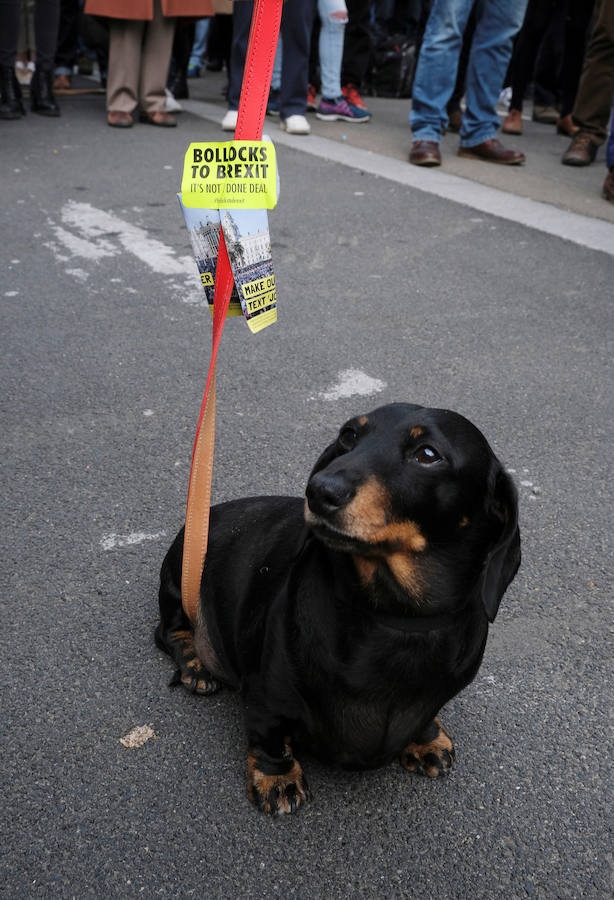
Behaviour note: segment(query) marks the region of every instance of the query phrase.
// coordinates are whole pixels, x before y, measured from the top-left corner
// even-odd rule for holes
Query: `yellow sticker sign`
[[[229,141],[223,142],[191,143],[185,155],[181,192],[181,200],[184,206],[191,208],[229,209],[272,209],[277,202],[276,154],[271,141]]]
[[[277,320],[275,276],[271,274],[248,282],[242,283],[239,288],[243,296],[243,302],[245,309],[245,314],[250,328],[254,333]]]

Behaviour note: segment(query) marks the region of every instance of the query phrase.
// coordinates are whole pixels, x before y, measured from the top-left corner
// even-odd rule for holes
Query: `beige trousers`
[[[162,15],[161,0],[154,0],[153,21],[109,19],[109,31],[110,35],[107,86],[107,110],[132,113],[139,103],[143,111],[150,113],[165,110],[165,90],[172,49],[175,26],[175,18],[166,18]]]

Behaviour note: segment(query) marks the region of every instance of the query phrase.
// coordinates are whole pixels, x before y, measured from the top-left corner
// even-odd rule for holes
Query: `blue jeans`
[[[319,54],[322,97],[326,99],[337,99],[342,96],[341,87],[341,72],[344,47],[344,33],[348,19],[346,6],[344,0],[318,0],[318,11],[321,21],[321,26],[319,40]]]
[[[207,42],[210,24],[210,18],[203,18],[196,22],[194,41],[191,51],[191,55],[189,61],[189,68],[201,68],[203,64],[203,60],[207,49]]]
[[[463,117],[460,135],[461,146],[471,147],[493,138],[501,124],[495,109],[503,84],[512,50],[514,37],[522,25],[528,0],[477,0],[475,6],[477,21],[468,64],[466,80],[466,110]],[[454,90],[464,31],[474,0],[434,0],[420,52],[414,83],[410,119],[414,140],[438,141],[448,122],[446,106]]]

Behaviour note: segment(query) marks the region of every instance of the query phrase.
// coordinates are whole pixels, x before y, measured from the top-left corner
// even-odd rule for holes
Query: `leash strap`
[[[182,565],[182,606],[189,620],[196,625],[198,615],[201,579],[207,550],[215,435],[216,400],[215,381],[217,354],[234,282],[223,232],[221,229],[215,279],[213,321],[212,355],[195,438],[188,491]],[[278,37],[283,0],[255,0],[238,112],[235,140],[261,140]]]

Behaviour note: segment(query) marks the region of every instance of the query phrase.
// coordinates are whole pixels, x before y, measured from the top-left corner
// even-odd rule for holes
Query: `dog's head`
[[[464,602],[470,592],[478,592],[490,622],[494,621],[501,598],[521,563],[516,489],[480,431],[465,418],[451,411],[398,403],[384,406],[368,414],[351,419],[342,427],[336,440],[320,456],[310,476],[306,490],[305,519],[315,535],[329,547],[352,554],[363,582],[373,584],[384,576],[416,603],[446,607]]]

